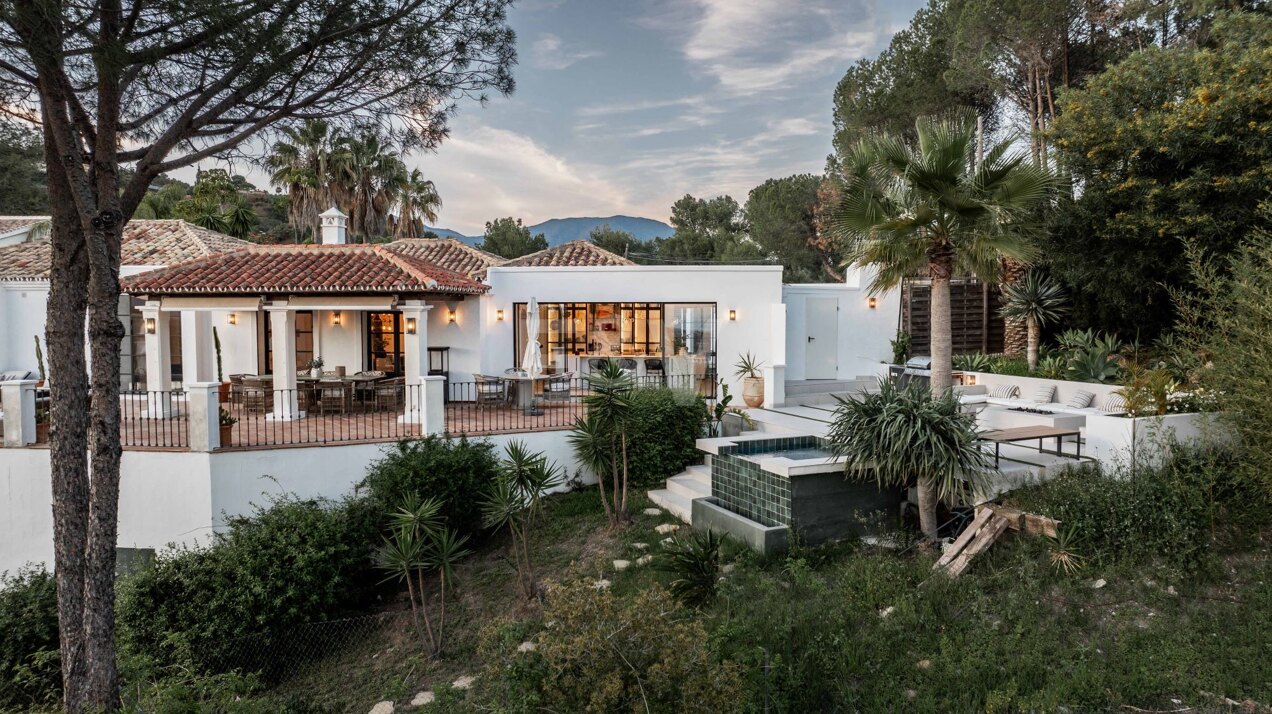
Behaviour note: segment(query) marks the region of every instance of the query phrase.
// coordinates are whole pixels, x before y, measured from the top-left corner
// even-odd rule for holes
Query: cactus
[[[39,336],[34,334],[35,348],[35,354],[38,366],[40,383],[43,384],[46,380],[46,373],[44,357]]]
[[[216,362],[217,376],[217,380],[220,384],[224,382],[222,364],[222,348],[217,329],[214,325],[212,329]]]

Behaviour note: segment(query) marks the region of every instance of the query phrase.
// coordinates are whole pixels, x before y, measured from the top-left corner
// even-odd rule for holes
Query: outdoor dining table
[[[551,379],[554,375],[544,374],[533,376],[525,374],[506,373],[500,377],[509,381],[513,388],[515,404],[528,415],[538,415],[543,413],[537,409],[534,399],[536,391],[535,386],[536,382],[541,382]]]
[[[298,385],[303,385],[309,389],[311,397],[316,396],[316,388],[322,383],[342,383],[349,384],[355,400],[366,402],[368,393],[374,399],[374,385],[386,377],[359,375],[331,376],[327,375],[316,377],[306,374],[297,376]]]

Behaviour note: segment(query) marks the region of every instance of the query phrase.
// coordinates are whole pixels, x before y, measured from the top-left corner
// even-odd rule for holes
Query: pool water
[[[834,457],[833,453],[827,449],[819,447],[805,447],[750,455],[752,459],[782,457],[793,460],[798,460],[829,459]]]

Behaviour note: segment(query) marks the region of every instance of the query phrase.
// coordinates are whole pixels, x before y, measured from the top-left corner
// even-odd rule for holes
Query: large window
[[[381,371],[392,377],[402,376],[404,372],[402,325],[401,313],[393,312],[373,312],[367,314],[367,369]]]

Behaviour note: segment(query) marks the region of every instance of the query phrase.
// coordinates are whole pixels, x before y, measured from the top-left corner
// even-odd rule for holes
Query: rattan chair
[[[318,385],[318,399],[317,404],[321,413],[344,413],[348,411],[351,399],[351,385],[341,381],[321,381]]]
[[[375,383],[373,388],[375,409],[379,410],[400,408],[404,405],[405,387],[405,378],[400,377],[382,381]]]
[[[566,372],[560,375],[555,376],[545,381],[543,389],[542,398],[545,402],[567,402],[571,400],[573,396],[572,391],[574,372]]]
[[[250,377],[244,376],[242,380],[242,397],[245,410],[250,413],[267,413],[273,411],[273,396],[274,396],[272,379],[268,379],[254,376]]]
[[[478,374],[475,377],[475,401],[479,407],[488,406],[499,406],[509,403],[509,382],[501,378]]]

